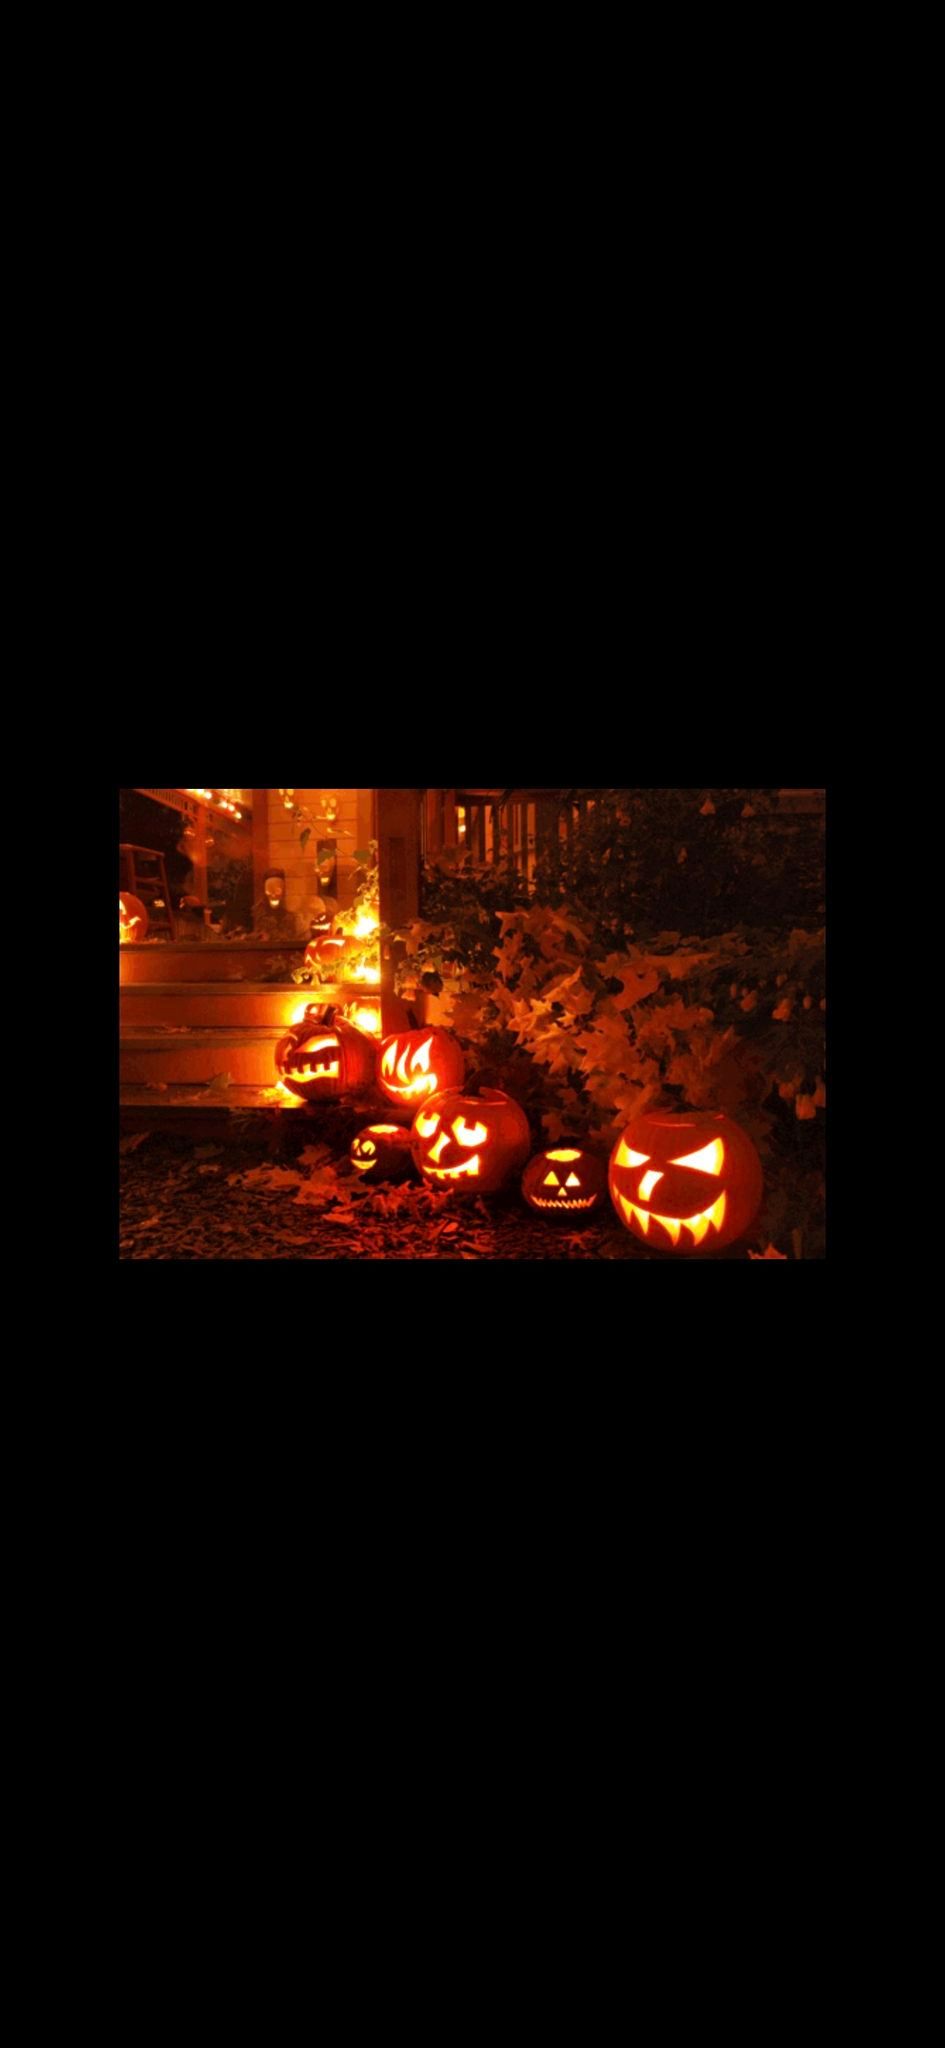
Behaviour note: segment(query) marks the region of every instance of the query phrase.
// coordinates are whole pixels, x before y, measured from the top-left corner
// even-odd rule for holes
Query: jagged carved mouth
[[[536,1196],[531,1196],[532,1202],[538,1209],[561,1210],[586,1210],[592,1208],[595,1204],[597,1197],[593,1196],[589,1198],[570,1198],[542,1199]]]
[[[438,1167],[425,1163],[424,1171],[428,1176],[438,1178],[442,1180],[453,1180],[470,1175],[478,1177],[480,1170],[480,1158],[477,1153],[472,1159],[456,1167],[448,1169]]]
[[[303,1056],[296,1058],[291,1067],[286,1070],[286,1077],[299,1079],[326,1078],[337,1078],[341,1072],[338,1058],[339,1048],[337,1040],[322,1040],[305,1049]]]
[[[644,1237],[648,1237],[650,1222],[660,1225],[668,1233],[674,1247],[678,1244],[683,1230],[691,1232],[694,1245],[699,1245],[713,1226],[718,1233],[722,1231],[726,1209],[726,1197],[723,1192],[712,1207],[689,1218],[672,1218],[657,1214],[631,1202],[615,1189],[617,1199],[624,1222],[630,1227],[635,1223]]]

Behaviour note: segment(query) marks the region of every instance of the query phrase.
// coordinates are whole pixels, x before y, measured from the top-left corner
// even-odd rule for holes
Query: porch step
[[[120,1018],[122,1035],[126,1030],[160,1026],[220,1029],[268,1026],[286,1031],[311,1002],[337,1003],[349,999],[335,986],[314,990],[293,984],[231,983],[189,983],[183,986],[168,982],[123,986],[120,992]]]
[[[204,984],[213,982],[242,986],[257,979],[270,967],[280,972],[280,964],[287,961],[286,974],[302,966],[305,946],[247,945],[217,941],[203,943],[122,945],[119,949],[120,979],[122,986],[187,982]]]
[[[123,1026],[120,1035],[120,1080],[123,1085],[134,1084],[148,1086],[206,1082],[227,1072],[233,1084],[269,1088],[276,1083],[275,1048],[284,1033],[284,1027],[247,1027],[239,1030],[186,1028],[161,1031]]]
[[[196,1139],[211,1137],[226,1143],[246,1136],[248,1128],[264,1136],[273,1133],[287,1117],[292,1125],[299,1119],[311,1121],[316,1115],[306,1103],[282,1096],[274,1100],[270,1089],[235,1085],[215,1093],[204,1086],[167,1086],[162,1090],[127,1083],[120,1088],[120,1134],[151,1131],[183,1135]]]

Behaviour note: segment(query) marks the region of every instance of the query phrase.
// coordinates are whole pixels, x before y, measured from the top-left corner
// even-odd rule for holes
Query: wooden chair
[[[162,852],[129,844],[121,844],[119,849],[120,857],[120,888],[137,896],[144,904],[148,912],[149,929],[166,927],[172,941],[176,941],[176,924],[167,877],[165,860]]]

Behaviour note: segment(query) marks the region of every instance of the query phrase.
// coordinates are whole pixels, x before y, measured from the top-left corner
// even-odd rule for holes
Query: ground
[[[617,1222],[609,1203],[598,1219],[579,1228],[546,1222],[523,1204],[517,1178],[508,1191],[486,1201],[433,1192],[419,1182],[368,1190],[348,1163],[347,1146],[364,1121],[337,1109],[320,1118],[248,1119],[245,1135],[196,1140],[183,1135],[138,1131],[121,1139],[120,1258],[131,1260],[318,1260],[362,1258],[412,1260],[532,1260],[645,1259],[654,1257]],[[744,1246],[719,1256],[746,1258]]]

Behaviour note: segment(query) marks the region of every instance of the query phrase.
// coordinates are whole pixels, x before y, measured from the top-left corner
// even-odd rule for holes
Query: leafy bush
[[[539,874],[534,885],[461,859],[426,876],[424,919],[406,929],[398,986],[407,999],[426,992],[430,1017],[453,1028],[465,1044],[473,1079],[508,1088],[529,1114],[536,1135],[549,1143],[589,1135],[608,1147],[631,1116],[651,1105],[725,1109],[749,1131],[763,1157],[768,1193],[757,1241],[780,1240],[800,1256],[822,1256],[824,1246],[825,971],[822,873],[817,832],[787,842],[762,825],[773,792],[604,791],[592,824],[594,893],[576,888],[588,848],[579,849],[569,882]],[[703,907],[703,928],[631,925],[630,914],[671,904]],[[720,915],[738,902],[740,921],[720,929]],[[696,893],[669,871],[689,868]]]

